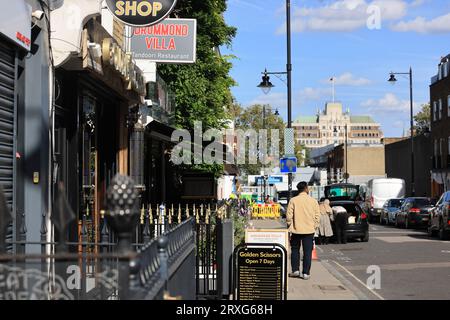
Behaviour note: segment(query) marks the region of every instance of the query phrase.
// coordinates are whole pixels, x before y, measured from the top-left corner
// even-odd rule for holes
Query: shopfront
[[[24,59],[31,47],[31,7],[23,1],[16,1],[0,10],[0,19],[2,22],[2,28],[0,31],[0,183],[8,206],[17,221],[17,178],[18,174],[17,165],[17,158],[21,156],[17,153],[18,108],[19,101],[24,101],[24,91],[19,89],[23,87],[24,79],[19,74],[23,74],[24,64]],[[15,222],[8,231],[8,240],[16,239],[17,224]]]
[[[117,173],[130,174],[129,165],[129,147],[131,134],[135,123],[132,110],[141,103],[145,94],[142,73],[116,42],[94,18],[87,22],[83,31],[81,50],[82,57],[73,57],[57,69],[57,89],[60,93],[56,101],[57,107],[55,123],[55,169],[57,173],[55,181],[61,181],[65,184],[70,205],[77,212],[79,221],[86,219],[92,227],[89,231],[89,241],[98,241],[101,211],[105,209],[105,195],[110,182]],[[75,240],[82,231],[74,225],[70,237]]]

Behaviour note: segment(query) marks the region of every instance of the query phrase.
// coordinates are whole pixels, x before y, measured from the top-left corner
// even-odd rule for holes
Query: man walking
[[[291,261],[292,273],[289,274],[290,277],[301,277],[305,280],[310,279],[310,274],[314,237],[315,231],[318,227],[320,223],[320,211],[318,202],[313,198],[309,196],[308,186],[306,182],[300,182],[297,186],[299,193],[299,195],[291,199],[288,205],[286,220],[288,226],[288,230],[290,234],[291,256]],[[300,247],[303,246],[303,268],[301,275],[299,269],[300,261]]]

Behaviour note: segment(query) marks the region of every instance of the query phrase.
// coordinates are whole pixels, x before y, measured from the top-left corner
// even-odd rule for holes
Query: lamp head
[[[262,81],[257,87],[261,88],[264,94],[268,94],[270,91],[274,86],[270,81],[270,78],[267,73],[267,71],[266,69],[263,75],[262,80]]]
[[[396,76],[395,78],[395,74],[391,73],[390,75],[390,79],[389,77],[388,82],[392,83],[390,84],[395,84],[397,81]]]
[[[275,116],[279,116],[280,115],[278,109],[276,109],[274,114]]]

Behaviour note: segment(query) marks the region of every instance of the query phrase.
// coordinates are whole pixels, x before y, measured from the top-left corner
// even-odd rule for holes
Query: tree
[[[421,107],[421,111],[416,114],[413,118],[415,122],[415,126],[416,134],[419,135],[424,133],[426,129],[430,129],[431,122],[430,124],[431,111],[430,104],[423,104]]]
[[[170,64],[158,65],[158,71],[175,95],[176,106],[175,115],[176,126],[190,130],[194,128],[194,121],[202,121],[204,129],[213,128],[219,129],[224,127],[226,122],[226,108],[232,104],[232,96],[230,88],[236,84],[229,74],[231,67],[230,56],[221,56],[218,48],[224,45],[229,47],[236,33],[236,28],[228,26],[224,20],[223,14],[226,10],[226,0],[179,0],[172,14],[178,18],[192,18],[197,19],[197,59],[195,64],[186,65],[176,64]]]

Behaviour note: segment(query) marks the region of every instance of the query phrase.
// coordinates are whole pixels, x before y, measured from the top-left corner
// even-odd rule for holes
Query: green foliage
[[[430,123],[431,111],[430,104],[423,104],[421,107],[421,111],[417,113],[414,117],[415,124],[416,134],[420,134],[424,133],[426,128],[430,129]]]
[[[172,15],[178,18],[192,18],[197,19],[197,63],[190,65],[172,64],[158,65],[158,71],[175,95],[176,102],[175,121],[177,127],[192,129],[194,121],[203,121],[203,129],[214,128],[223,128],[226,122],[226,108],[233,102],[230,88],[236,84],[229,74],[232,65],[229,56],[221,56],[217,49],[222,45],[230,46],[232,40],[236,33],[236,29],[227,25],[224,20],[223,13],[226,9],[226,0],[179,0]]]

